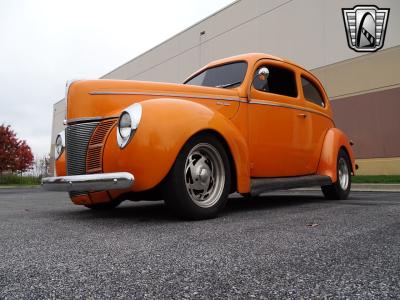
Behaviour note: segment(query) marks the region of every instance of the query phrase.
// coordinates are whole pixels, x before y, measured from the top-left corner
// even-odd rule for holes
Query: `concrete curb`
[[[369,184],[359,183],[355,183],[353,184],[352,185],[352,191],[373,191],[392,192],[400,192],[400,184]]]
[[[400,192],[400,184],[380,184],[360,183],[353,183],[350,191],[357,192]],[[296,189],[297,190],[307,190],[318,191],[321,189],[318,187],[312,187],[308,188],[304,188]]]
[[[21,189],[26,188],[24,189],[29,188],[39,188],[42,186],[40,185],[0,185],[0,189]]]

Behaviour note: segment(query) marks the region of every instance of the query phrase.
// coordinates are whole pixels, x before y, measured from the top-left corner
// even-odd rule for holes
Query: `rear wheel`
[[[228,156],[221,142],[215,137],[211,135],[200,135],[191,139],[183,148],[179,154],[165,182],[166,200],[167,205],[172,208],[173,212],[182,217],[192,219],[203,219],[215,217],[221,209],[225,206],[230,188],[231,178],[231,174]]]
[[[347,199],[350,192],[351,186],[351,165],[350,160],[346,152],[342,148],[339,152],[337,160],[337,181],[331,185],[327,186],[322,186],[321,188],[324,195],[327,199],[335,199],[342,200]]]

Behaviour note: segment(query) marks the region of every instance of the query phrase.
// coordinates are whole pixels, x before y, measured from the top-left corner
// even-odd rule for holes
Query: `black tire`
[[[202,134],[192,138],[184,145],[179,154],[164,183],[165,199],[167,206],[171,209],[173,213],[182,218],[195,220],[213,218],[221,211],[226,204],[231,184],[231,170],[228,156],[222,143],[215,136]]]
[[[120,200],[111,200],[113,201],[102,203],[87,205],[84,206],[90,209],[102,211],[111,210],[115,208],[120,205],[122,201]]]
[[[344,200],[348,198],[351,188],[351,172],[352,168],[351,165],[350,160],[345,150],[341,149],[338,154],[336,170],[337,174],[337,181],[331,185],[326,186],[322,186],[321,189],[325,197],[326,198],[332,200]],[[342,177],[342,174],[347,175]]]

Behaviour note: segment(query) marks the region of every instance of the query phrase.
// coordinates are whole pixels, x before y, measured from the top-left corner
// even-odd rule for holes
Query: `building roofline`
[[[62,102],[65,101],[65,98],[63,98],[58,101],[54,103],[53,102],[53,107]]]
[[[243,1],[241,0],[236,0],[231,3],[227,5],[208,16],[202,19],[190,26],[174,35],[160,43],[154,46],[148,50],[124,63],[103,75],[99,78],[101,79],[122,67],[139,58],[145,55],[164,44],[196,26],[209,19],[220,13],[228,8],[237,4],[237,3]]]

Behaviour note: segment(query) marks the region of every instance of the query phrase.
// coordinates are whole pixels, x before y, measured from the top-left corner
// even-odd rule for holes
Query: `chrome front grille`
[[[67,171],[67,175],[81,175],[86,174],[86,156],[88,148],[89,141],[92,135],[92,134],[99,122],[91,122],[89,123],[83,123],[71,125],[68,126],[65,131],[66,135],[66,153]]]
[[[88,144],[88,150],[86,160],[86,172],[91,174],[94,173],[98,173],[102,172],[102,156],[104,144],[107,136],[115,123],[116,125],[116,119],[109,119],[101,122],[96,128]]]

